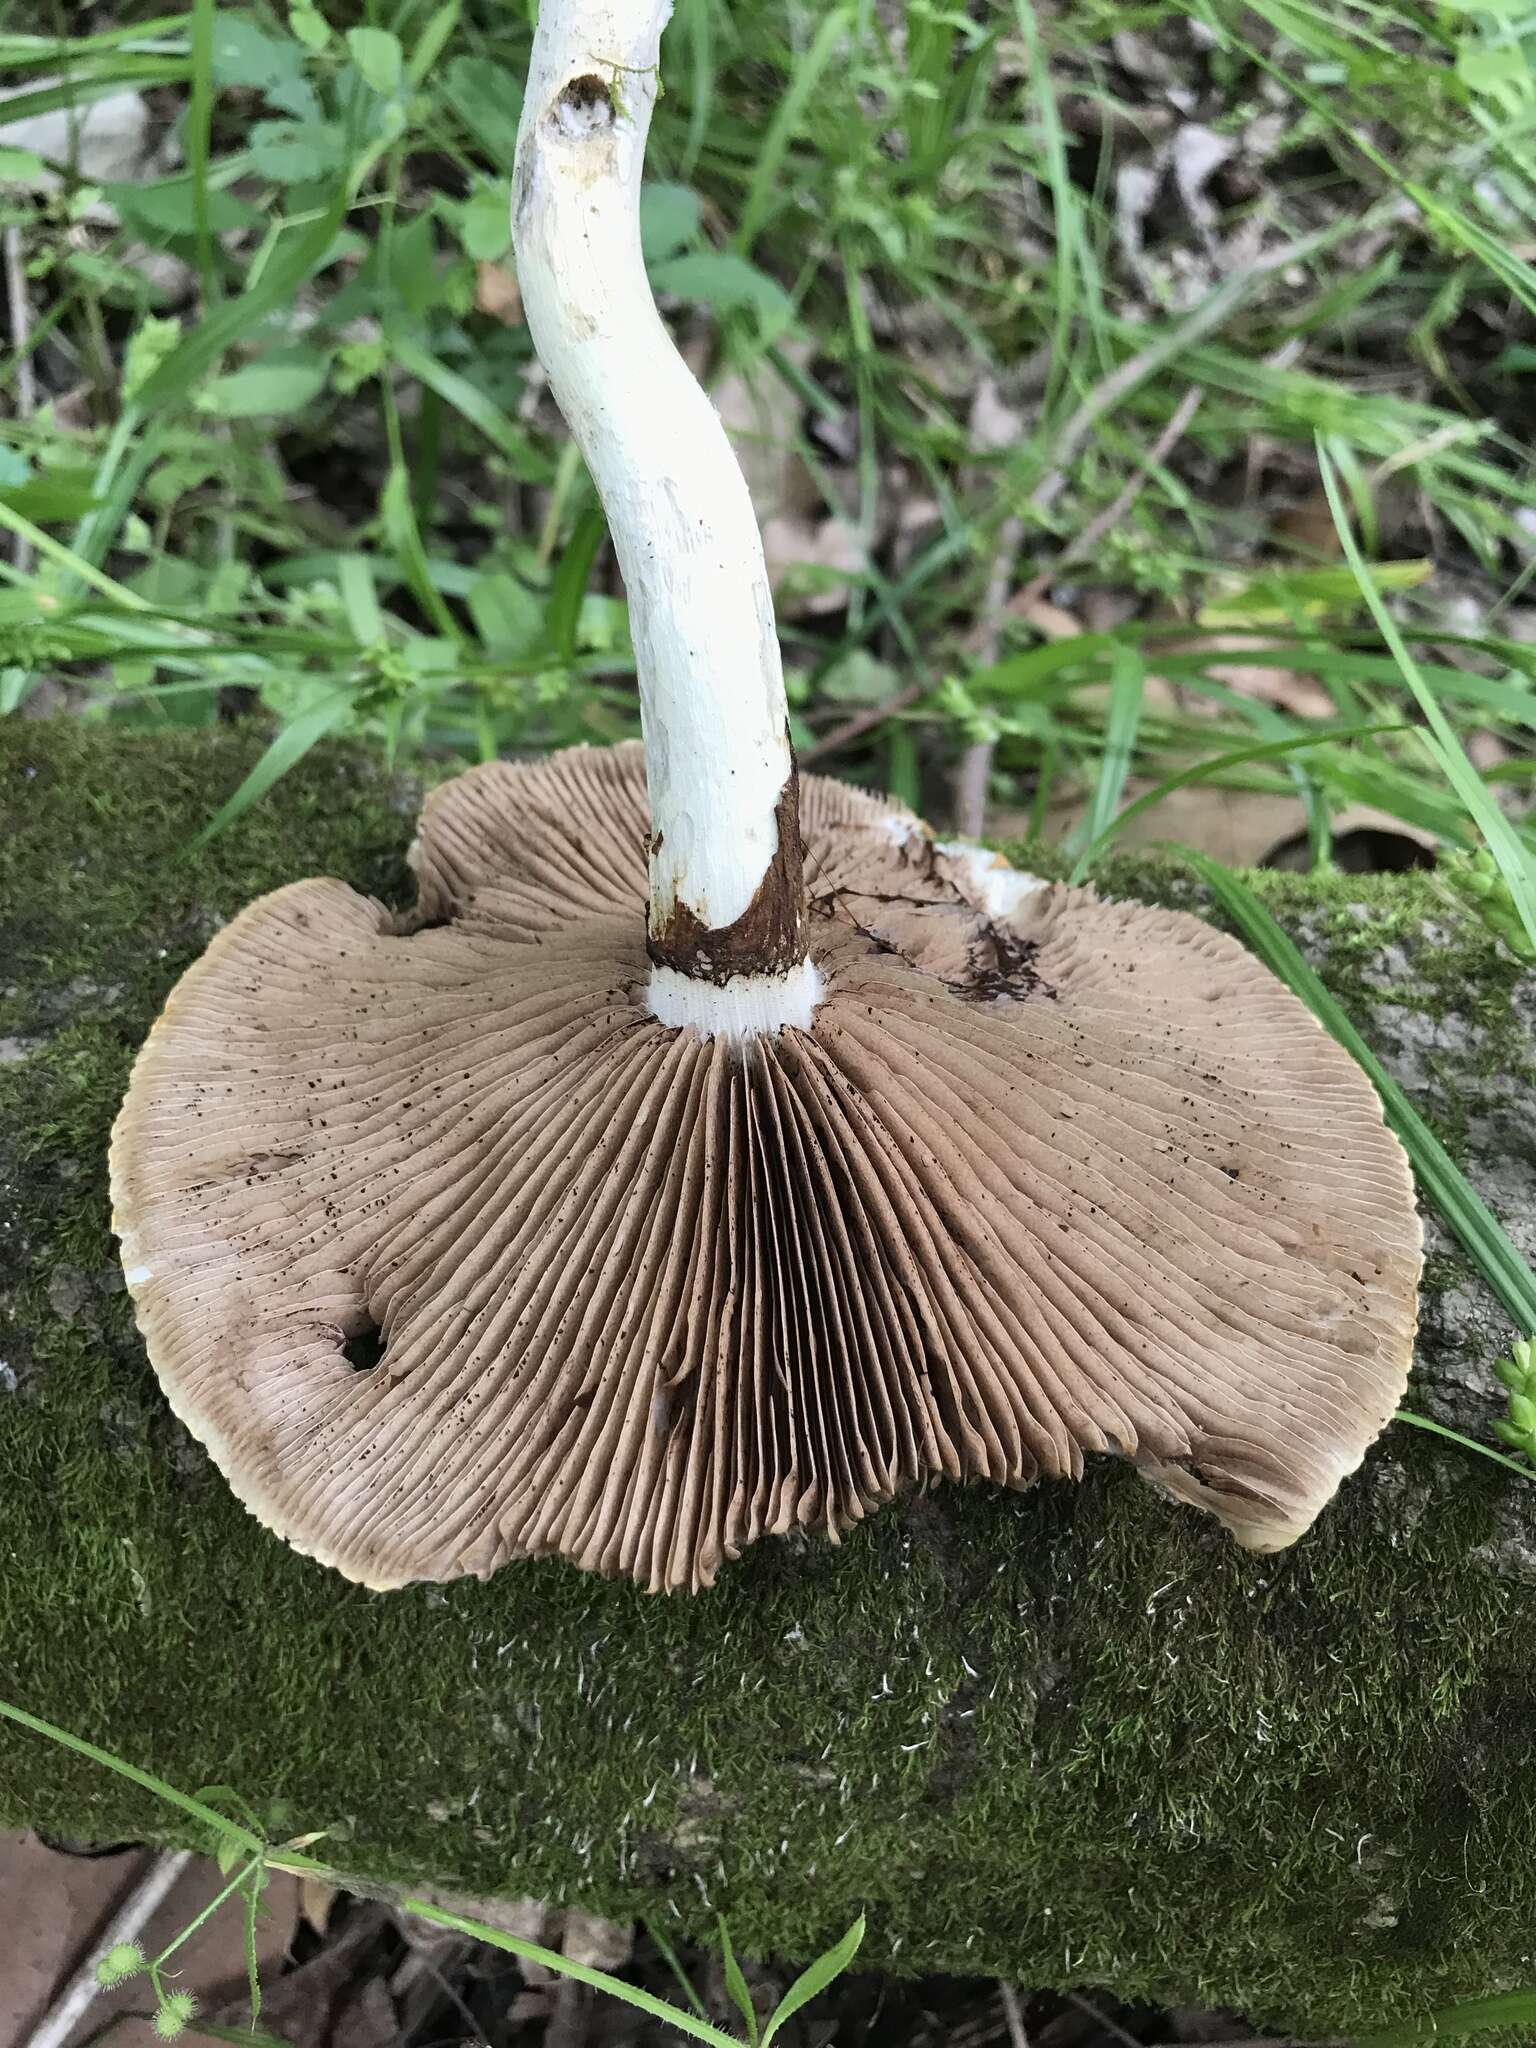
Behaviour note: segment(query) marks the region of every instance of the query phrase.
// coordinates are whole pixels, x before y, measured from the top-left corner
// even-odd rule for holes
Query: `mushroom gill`
[[[168,1398],[250,1509],[297,1548],[376,1588],[490,1572],[511,1558],[552,1554],[659,1589],[701,1588],[758,1536],[801,1528],[837,1534],[924,1474],[1014,1484],[1080,1474],[1087,1453],[1116,1452],[1259,1550],[1288,1544],[1306,1528],[1394,1411],[1408,1373],[1421,1242],[1407,1165],[1361,1072],[1294,998],[1236,943],[1192,917],[1037,883],[933,840],[901,809],[812,776],[801,785],[809,947],[823,990],[810,1027],[742,1038],[662,1025],[646,1000],[647,793],[639,747],[474,768],[427,799],[415,853],[421,903],[407,922],[334,880],[301,881],[248,907],[179,983],[138,1060],[111,1150],[115,1220],[141,1327]],[[347,1355],[373,1329],[383,1348],[365,1369]]]

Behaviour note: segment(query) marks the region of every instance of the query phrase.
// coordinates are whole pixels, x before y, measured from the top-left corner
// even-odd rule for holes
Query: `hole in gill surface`
[[[569,81],[555,102],[552,118],[558,131],[570,139],[582,139],[602,131],[613,123],[614,112],[610,90],[603,80],[591,73]]]
[[[371,1371],[381,1363],[385,1348],[385,1338],[378,1325],[370,1317],[343,1347],[343,1356],[350,1367],[357,1372]]]
[[[453,912],[446,909],[439,914],[427,915],[416,909],[394,913],[381,934],[392,939],[408,939],[427,931],[442,929],[453,923]]]

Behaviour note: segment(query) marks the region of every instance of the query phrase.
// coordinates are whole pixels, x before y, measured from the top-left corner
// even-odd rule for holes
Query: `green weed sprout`
[[[254,1924],[260,1893],[269,1870],[321,1876],[345,1888],[347,1876],[303,1852],[325,1838],[322,1830],[271,1845],[251,1827],[206,1802],[217,1796],[244,1807],[230,1787],[206,1787],[207,1798],[192,1796],[69,1731],[0,1699],[0,1721],[7,1721],[70,1750],[136,1784],[202,1825],[209,1835],[221,1870],[236,1873],[202,1910],[151,1962],[136,1942],[120,1942],[98,1965],[98,1981],[107,1987],[147,1970],[158,2003],[152,2026],[159,2039],[177,2039],[196,2018],[196,2001],[189,1992],[166,1990],[160,1974],[171,1956],[231,1897],[238,1895],[244,1908],[252,2029],[261,2011]],[[742,2048],[738,2038],[710,2024],[684,1978],[694,2011],[685,2011],[624,1980],[420,1898],[400,1899],[400,1909],[418,1920],[471,1937],[616,1998],[712,2048]],[[849,1968],[865,1935],[862,1912],[841,1939],[800,1973],[761,2027],[753,2010],[749,2024],[751,2048],[767,2048],[782,2025]],[[734,1957],[722,1922],[722,1946],[734,1970]]]
[[[1516,1340],[1509,1357],[1500,1361],[1495,1369],[1508,1394],[1508,1416],[1494,1422],[1493,1427],[1500,1438],[1536,1466],[1536,1338]]]
[[[1521,962],[1536,965],[1536,944],[1526,929],[1507,882],[1487,848],[1475,852],[1455,851],[1442,856],[1441,872],[1460,897],[1473,909],[1486,927]]]
[[[146,1966],[146,1957],[137,1941],[123,1941],[114,1945],[97,1965],[96,1975],[98,1983],[106,1988],[118,1985],[143,1971]]]
[[[153,2021],[153,2030],[157,2037],[164,2039],[174,2039],[183,2034],[196,2013],[197,2005],[191,1993],[177,1990],[164,1996]]]

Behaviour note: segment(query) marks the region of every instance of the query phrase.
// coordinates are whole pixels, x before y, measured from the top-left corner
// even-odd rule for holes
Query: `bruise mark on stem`
[[[792,767],[775,806],[778,841],[775,854],[747,909],[730,926],[707,928],[688,905],[676,900],[663,921],[648,931],[647,950],[653,963],[720,986],[738,976],[780,975],[799,965],[806,952],[804,924],[803,846],[799,813],[798,772]]]

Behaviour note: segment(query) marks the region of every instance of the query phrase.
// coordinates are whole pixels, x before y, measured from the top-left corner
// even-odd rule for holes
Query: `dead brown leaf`
[[[481,261],[477,267],[475,308],[511,329],[523,325],[523,308],[519,283],[514,272],[499,262]]]

